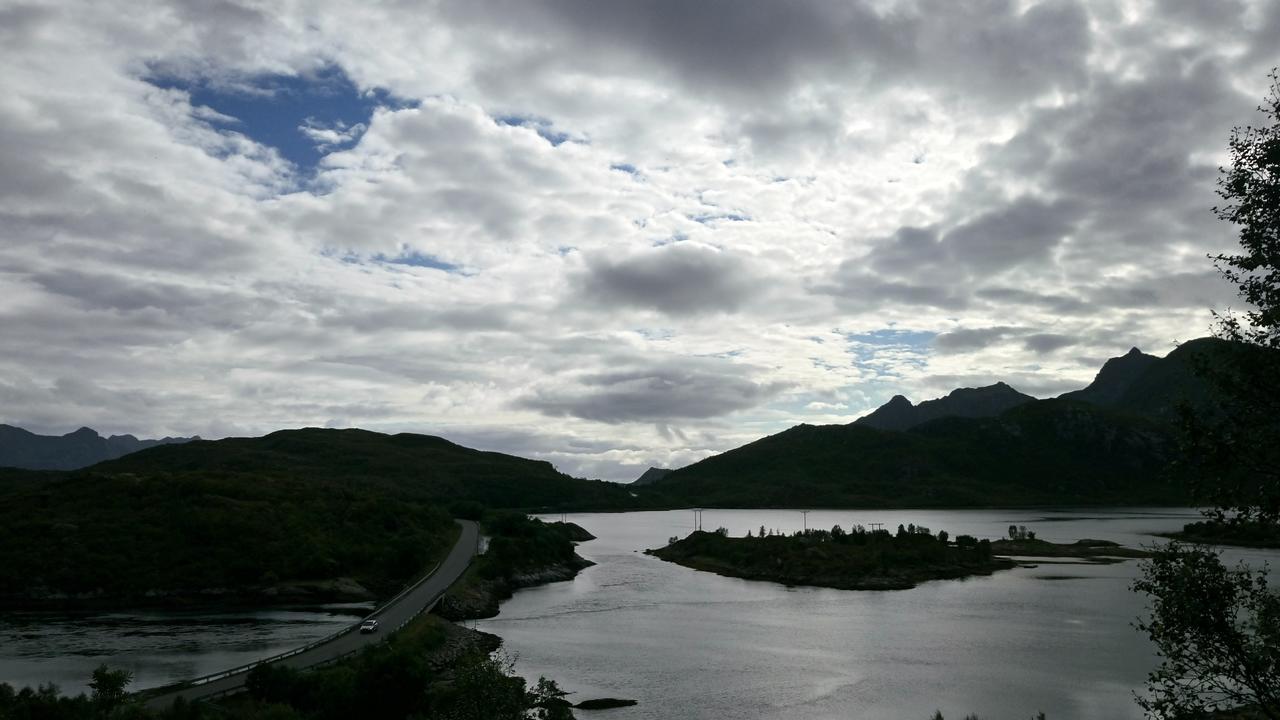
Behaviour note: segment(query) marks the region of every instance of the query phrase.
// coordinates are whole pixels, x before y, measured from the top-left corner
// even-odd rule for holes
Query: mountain
[[[1083,389],[1060,395],[1061,399],[1081,401],[1169,424],[1176,420],[1177,406],[1185,400],[1200,412],[1214,412],[1216,403],[1212,386],[1196,373],[1196,365],[1223,366],[1221,359],[1225,354],[1239,352],[1243,349],[1227,341],[1214,338],[1201,338],[1183,343],[1163,358],[1147,355],[1134,348],[1122,357],[1109,359],[1103,366],[1092,383]]]
[[[39,470],[74,470],[159,445],[187,443],[194,438],[168,437],[155,440],[140,440],[132,435],[116,435],[104,438],[92,429],[85,427],[61,436],[38,435],[18,427],[0,424],[0,467],[9,467]]]
[[[1170,436],[1157,424],[1085,403],[1057,399],[1024,403],[993,418],[943,417],[903,431],[883,430],[863,424],[817,426],[801,425],[680,469],[637,491],[670,505],[699,505],[711,507],[929,507],[1178,503],[1186,500],[1182,492],[1166,483],[1162,474],[1172,448]]]
[[[896,395],[887,403],[868,415],[858,419],[853,423],[885,430],[906,430],[929,421],[945,417],[993,417],[1017,406],[1036,400],[1031,396],[1019,392],[1003,382],[979,388],[958,388],[942,398],[922,402],[918,405],[914,405],[902,395]]]
[[[338,483],[357,490],[370,485],[387,488],[407,499],[445,503],[473,501],[486,506],[534,510],[579,507],[614,509],[631,497],[619,484],[574,478],[557,471],[550,463],[463,447],[440,437],[407,433],[389,435],[365,430],[307,428],[280,431],[258,438],[233,438],[160,446],[96,465],[84,471],[100,475],[136,474],[149,476],[234,477],[257,481],[269,478],[302,478],[312,482]]]
[[[673,470],[664,468],[650,467],[638,478],[630,484],[638,486],[651,484],[660,480]]]
[[[445,554],[457,534],[451,515],[478,517],[487,507],[526,510],[617,509],[637,502],[623,485],[572,478],[545,462],[467,448],[434,436],[310,428],[282,431],[265,436],[161,445],[75,471],[0,470],[0,607],[95,603],[118,607],[128,603],[255,602],[284,599],[301,583],[319,586],[315,602],[344,597],[351,578],[363,589],[385,597]]]
[[[1083,389],[1062,394],[1061,398],[1081,401],[1106,406],[1114,406],[1143,374],[1161,359],[1144,353],[1134,346],[1126,355],[1107,360],[1097,374],[1093,382]]]
[[[1184,402],[1203,415],[1224,412],[1211,385],[1197,374],[1197,367],[1230,367],[1224,356],[1248,349],[1213,337],[1184,342],[1162,359],[1135,350],[1107,361],[1089,386],[1053,399],[1035,400],[1002,383],[982,388],[956,390],[945,397],[916,405],[899,395],[872,413],[848,425],[796,427],[682,468],[638,490],[641,501],[668,505],[829,507],[1120,504],[1187,503],[1186,488],[1173,482],[1167,467],[1176,439],[1177,408]]]

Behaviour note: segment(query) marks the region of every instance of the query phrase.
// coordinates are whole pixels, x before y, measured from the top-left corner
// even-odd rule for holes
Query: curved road
[[[379,619],[380,627],[377,633],[364,634],[351,630],[307,651],[270,662],[294,668],[305,668],[332,661],[383,640],[385,636],[422,612],[433,606],[443,592],[466,571],[478,549],[479,530],[475,521],[457,520],[461,528],[460,536],[448,555],[428,577],[409,590],[378,609],[370,616]],[[205,683],[173,690],[148,699],[146,705],[153,708],[167,707],[180,697],[190,701],[236,691],[243,687],[248,670]]]

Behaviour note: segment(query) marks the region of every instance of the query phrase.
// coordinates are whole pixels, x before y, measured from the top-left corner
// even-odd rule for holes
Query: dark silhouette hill
[[[1022,393],[1002,382],[985,387],[956,389],[943,398],[925,401],[915,406],[903,395],[896,395],[887,403],[868,415],[858,419],[853,423],[885,430],[906,430],[929,421],[945,417],[992,417],[1025,403],[1035,401],[1034,397]]]
[[[360,430],[303,429],[282,431],[258,438],[235,438],[158,446],[76,471],[0,470],[0,607],[99,604],[283,601],[301,582],[319,586],[317,599],[341,599],[356,591],[386,596],[423,569],[450,546],[456,530],[450,514],[479,516],[485,507],[522,509],[615,508],[634,499],[622,485],[573,478],[555,470],[549,463],[463,447],[438,437],[410,434],[389,435]]]
[[[1215,338],[1199,338],[1180,345],[1163,358],[1143,354],[1135,348],[1124,356],[1108,360],[1090,385],[1080,390],[1063,394],[1059,398],[1081,401],[1164,422],[1174,422],[1178,404],[1185,401],[1200,412],[1214,412],[1217,401],[1211,385],[1196,373],[1196,363],[1202,363],[1209,366],[1224,365],[1221,360],[1225,354],[1241,350],[1228,341]]]
[[[1090,385],[1055,399],[1037,400],[1001,383],[983,388],[957,390],[945,397],[913,405],[902,395],[850,425],[815,426],[801,425],[679,469],[638,491],[645,500],[669,505],[830,507],[835,506],[929,506],[1123,504],[1188,503],[1187,489],[1167,471],[1173,448],[1178,404],[1185,402],[1200,412],[1221,412],[1211,386],[1197,374],[1197,365],[1217,366],[1222,355],[1240,348],[1212,337],[1186,342],[1161,359],[1135,350],[1106,362]]]
[[[635,480],[629,484],[638,486],[651,484],[660,480],[672,471],[669,469],[664,468],[650,467]]]
[[[407,433],[391,435],[363,430],[307,428],[279,431],[259,438],[232,438],[158,447],[96,465],[86,471],[101,474],[177,475],[208,474],[254,478],[269,476],[342,483],[348,486],[379,486],[391,488],[404,497],[446,503],[473,501],[489,507],[554,510],[569,506],[608,509],[621,505],[630,495],[618,484],[574,478],[557,471],[550,463],[464,447],[439,437]]]
[[[104,437],[87,427],[59,436],[38,435],[19,427],[0,424],[0,466],[36,470],[74,470],[159,445],[186,443],[194,438],[171,437],[141,440],[130,434]]]
[[[904,431],[883,430],[858,424],[818,426],[800,425],[675,471],[643,491],[659,494],[669,504],[714,506],[795,507],[977,506],[1178,503],[1186,498],[1161,477],[1172,447],[1167,433],[1153,423],[1083,403],[1061,400],[1027,402],[994,418],[941,418]]]

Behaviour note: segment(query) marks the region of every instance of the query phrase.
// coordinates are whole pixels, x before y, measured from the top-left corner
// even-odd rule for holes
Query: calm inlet
[[[331,634],[352,623],[373,607],[369,604],[341,604],[312,609],[229,610],[192,612],[154,611],[85,614],[29,613],[0,613],[0,680],[19,687],[53,682],[69,695],[85,691],[91,671],[101,663],[134,672],[133,690],[154,687],[231,668],[298,647]]]
[[[1133,698],[1156,661],[1148,641],[1131,627],[1145,600],[1128,589],[1139,569],[1136,560],[1108,565],[1038,561],[988,577],[928,582],[906,591],[845,591],[740,580],[688,569],[642,554],[692,530],[692,511],[569,515],[599,539],[579,545],[579,553],[597,563],[572,581],[524,590],[502,605],[500,616],[478,623],[478,628],[501,636],[521,675],[553,677],[578,700],[605,696],[637,699],[638,706],[610,711],[610,718],[861,718],[865,720],[925,720],[938,708],[948,717],[1025,718],[1043,710],[1051,720],[1143,717]],[[1159,541],[1149,534],[1175,530],[1199,517],[1192,509],[1089,509],[1078,510],[812,511],[806,519],[810,528],[880,523],[892,529],[903,523],[991,538],[1003,536],[1010,524],[1025,525],[1043,539],[1062,543],[1090,537],[1137,547]],[[805,518],[796,510],[705,510],[702,523],[706,531],[725,526],[733,536],[764,527],[788,532],[800,529]],[[1226,560],[1280,564],[1280,552],[1230,549]]]

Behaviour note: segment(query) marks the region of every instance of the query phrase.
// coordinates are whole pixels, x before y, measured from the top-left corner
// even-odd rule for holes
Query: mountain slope
[[[833,507],[1045,505],[1179,502],[1186,499],[1161,476],[1170,448],[1169,438],[1157,425],[1082,403],[1054,400],[1025,403],[995,418],[942,418],[905,431],[887,431],[861,425],[799,426],[682,468],[643,490],[674,504],[759,507]]]
[[[653,467],[650,467],[630,484],[639,486],[651,484],[660,480],[672,471],[670,469]]]
[[[1062,394],[1060,398],[1085,402],[1105,406],[1114,406],[1141,375],[1153,365],[1160,362],[1160,358],[1143,353],[1135,346],[1126,355],[1107,360],[1097,374],[1093,382],[1083,389]]]
[[[437,437],[409,434],[389,435],[359,430],[302,429],[276,432],[261,438],[237,438],[155,447],[84,469],[70,472],[0,470],[0,607],[168,602],[262,602],[285,599],[301,583],[319,584],[318,598],[344,597],[352,586],[384,596],[424,569],[450,545],[456,530],[447,507],[461,514],[479,514],[476,504],[523,509],[615,508],[635,499],[621,485],[571,478],[547,463],[466,448]]]
[[[85,427],[61,436],[49,436],[39,435],[18,427],[0,424],[0,466],[37,470],[74,470],[162,444],[175,444],[189,442],[191,438],[166,438],[154,440],[140,440],[132,435],[117,435],[104,438],[92,429]]]
[[[962,388],[954,390],[945,397],[926,401],[914,406],[905,396],[898,395],[872,413],[857,420],[853,423],[885,430],[906,430],[932,420],[948,417],[991,417],[1023,404],[1034,401],[1033,397],[1017,391],[1003,382],[979,388]]]
[[[406,433],[391,435],[362,430],[308,428],[280,431],[258,438],[233,438],[157,447],[88,468],[95,474],[190,475],[303,478],[312,481],[338,482],[355,487],[367,484],[390,488],[408,498],[440,502],[473,501],[492,507],[532,509],[558,509],[571,506],[608,509],[620,506],[630,495],[617,484],[573,478],[556,470],[550,463],[467,448],[438,437]]]
[[[1177,503],[1188,502],[1186,488],[1167,479],[1179,404],[1186,401],[1201,415],[1224,412],[1210,384],[1197,374],[1197,366],[1224,367],[1223,354],[1245,351],[1241,347],[1212,337],[1185,342],[1162,359],[1133,350],[1106,363],[1088,387],[1048,400],[1035,400],[1002,383],[984,388],[957,390],[943,398],[914,405],[900,395],[871,414],[847,426],[798,426],[672,472],[639,493],[643,501],[676,504],[763,506],[850,506]]]
[[[1215,404],[1214,392],[1209,383],[1197,375],[1195,367],[1197,362],[1212,364],[1225,353],[1239,352],[1239,348],[1226,341],[1214,338],[1199,338],[1180,345],[1162,359],[1144,354],[1135,348],[1123,357],[1108,359],[1092,383],[1084,389],[1063,394],[1060,399],[1081,401],[1166,423],[1175,422],[1178,403],[1185,401],[1201,412],[1213,412]]]

